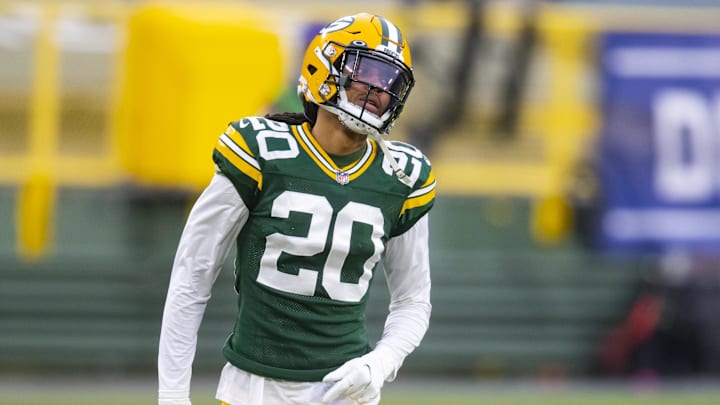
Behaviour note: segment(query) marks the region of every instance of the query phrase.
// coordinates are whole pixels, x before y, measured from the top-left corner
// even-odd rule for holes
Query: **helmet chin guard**
[[[320,106],[338,116],[339,121],[347,128],[356,133],[364,135],[372,135],[375,137],[382,138],[388,133],[392,126],[388,127],[386,132],[381,132],[377,129],[383,127],[383,122],[389,118],[390,113],[386,112],[380,117],[365,108],[365,106],[360,106],[352,103],[348,100],[346,92],[344,88],[340,88],[338,92],[338,97],[337,108],[326,104]]]
[[[378,131],[366,123],[357,118],[351,114],[345,111],[338,111],[338,118],[343,125],[352,131],[360,134],[367,135],[375,135],[380,136]]]

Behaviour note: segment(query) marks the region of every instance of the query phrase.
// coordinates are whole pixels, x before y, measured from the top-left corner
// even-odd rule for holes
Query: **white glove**
[[[371,352],[361,357],[349,360],[337,369],[327,374],[323,379],[323,383],[333,384],[331,388],[326,392],[322,399],[324,403],[329,403],[341,396],[344,395],[360,403],[367,403],[376,399],[379,395],[385,380],[385,375],[382,356],[377,352]]]

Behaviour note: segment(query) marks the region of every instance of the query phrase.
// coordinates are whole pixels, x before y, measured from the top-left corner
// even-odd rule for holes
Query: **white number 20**
[[[337,212],[334,226],[332,230],[330,250],[322,271],[322,285],[331,299],[348,302],[359,302],[367,291],[373,268],[380,258],[384,248],[382,242],[384,218],[379,208],[365,204],[350,202]],[[293,236],[275,233],[268,236],[264,255],[261,259],[257,281],[276,290],[309,296],[314,295],[319,272],[313,270],[300,268],[297,274],[290,274],[279,271],[277,264],[282,252],[296,256],[311,256],[324,252],[334,211],[326,198],[322,196],[290,191],[284,191],[273,203],[271,215],[277,218],[288,218],[292,211],[311,215],[309,230],[305,236]],[[341,282],[341,272],[346,259],[349,254],[352,228],[355,222],[366,224],[372,227],[371,241],[373,248],[373,252],[363,265],[363,272],[357,283]]]

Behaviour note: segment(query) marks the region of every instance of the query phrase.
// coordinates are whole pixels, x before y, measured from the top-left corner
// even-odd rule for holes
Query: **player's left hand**
[[[323,378],[323,382],[329,384],[333,384],[330,389],[326,392],[322,399],[324,403],[329,403],[341,396],[344,395],[362,404],[370,402],[376,399],[379,395],[385,379],[382,369],[382,360],[377,353],[370,352],[364,356],[350,360],[334,371],[329,373]]]

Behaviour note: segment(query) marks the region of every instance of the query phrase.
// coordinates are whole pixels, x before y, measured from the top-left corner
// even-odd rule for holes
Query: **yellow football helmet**
[[[343,17],[328,24],[318,33],[310,43],[305,53],[298,85],[298,93],[304,104],[311,103],[336,114],[343,124],[355,132],[369,135],[382,136],[388,134],[401,111],[414,84],[410,51],[406,39],[395,25],[383,17],[366,13]],[[391,100],[388,107],[379,116],[368,110],[368,95],[362,105],[353,104],[348,99],[346,91],[354,82],[367,86],[368,91],[380,91],[388,93]]]

